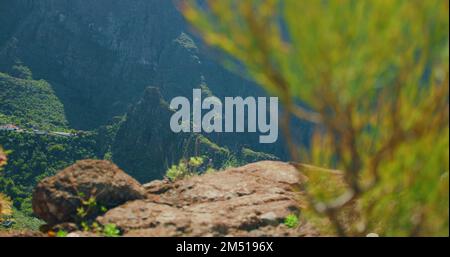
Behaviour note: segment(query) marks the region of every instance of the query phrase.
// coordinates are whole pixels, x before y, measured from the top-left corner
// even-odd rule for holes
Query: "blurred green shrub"
[[[298,167],[310,177],[309,183],[298,185],[310,206],[303,215],[315,220],[325,233],[335,233],[339,235],[363,235],[373,232],[388,236],[449,235],[449,106],[449,66],[449,2],[444,0],[417,1],[401,0],[321,0],[251,0],[205,1],[204,5],[194,0],[188,0],[181,6],[184,14],[207,44],[226,53],[223,65],[253,79],[270,93],[279,97],[284,106],[282,127],[293,161],[313,164]],[[292,116],[318,125],[310,147],[306,148],[293,144],[290,124]]]

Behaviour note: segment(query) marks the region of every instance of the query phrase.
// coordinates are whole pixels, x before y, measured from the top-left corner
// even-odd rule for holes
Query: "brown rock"
[[[9,231],[0,231],[0,238],[5,237],[42,237],[46,236],[45,234],[38,231],[23,231],[11,230]]]
[[[123,231],[125,236],[299,236],[318,235],[308,223],[302,223],[297,229],[291,229],[282,224],[285,217],[292,213],[299,213],[302,206],[298,200],[300,195],[292,190],[292,186],[302,182],[303,178],[293,166],[282,162],[264,161],[237,168],[233,168],[212,174],[197,176],[172,183],[167,181],[156,181],[144,186],[147,192],[147,199],[133,201],[108,211],[104,216],[96,218],[100,223],[105,224],[111,223],[115,224]]]
[[[61,223],[56,225],[51,228],[51,231],[60,231],[73,232],[78,230],[78,228],[77,224],[68,222],[64,223]]]
[[[112,208],[121,205],[128,201],[144,198],[145,193],[143,188],[138,182],[122,171],[116,166],[108,161],[90,160],[80,161],[69,167],[61,171],[57,175],[42,180],[35,188],[32,201],[34,213],[48,223],[53,224],[69,222],[76,220],[76,209],[81,206],[81,200],[93,196],[96,198],[97,205]]]

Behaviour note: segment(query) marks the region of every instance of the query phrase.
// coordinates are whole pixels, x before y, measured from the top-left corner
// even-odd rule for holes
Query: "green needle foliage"
[[[298,165],[310,178],[309,182],[298,186],[304,193],[309,207],[303,215],[315,220],[325,232],[341,235],[363,235],[372,232],[388,236],[449,235],[449,109],[448,105],[449,93],[449,3],[444,0],[417,1],[405,0],[303,0],[252,0],[202,1],[188,0],[182,6],[183,13],[206,43],[225,53],[224,65],[236,71],[245,70],[245,75],[256,81],[270,93],[279,96],[284,105],[283,129],[293,160],[314,165]],[[289,122],[293,116],[318,125],[311,146],[305,149],[293,143]]]

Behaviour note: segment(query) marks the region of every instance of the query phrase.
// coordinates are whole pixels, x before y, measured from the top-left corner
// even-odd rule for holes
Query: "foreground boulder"
[[[289,228],[283,224],[285,217],[291,214],[298,214],[302,205],[298,200],[300,195],[291,189],[294,185],[302,182],[298,171],[292,166],[286,163],[270,161],[264,161],[237,168],[233,168],[211,174],[196,176],[175,182],[165,181],[155,181],[144,186],[147,191],[147,199],[132,201],[108,211],[105,215],[97,218],[98,222],[102,224],[116,224],[123,232],[125,236],[306,236],[317,235],[316,231],[307,223],[301,222],[297,228]]]
[[[145,192],[142,186],[135,180],[109,161],[90,160],[80,161],[69,167],[61,171],[57,175],[42,180],[36,187],[33,193],[32,205],[34,213],[49,224],[52,225],[60,223],[73,221],[77,219],[77,209],[85,198],[93,196],[98,206],[103,206],[107,208],[112,208],[120,205],[132,200],[143,199],[145,196]]]

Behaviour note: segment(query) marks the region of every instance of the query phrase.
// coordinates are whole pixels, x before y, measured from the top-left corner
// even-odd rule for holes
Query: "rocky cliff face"
[[[0,71],[9,72],[14,64],[22,64],[30,68],[37,79],[44,79],[50,82],[65,105],[67,117],[74,128],[91,129],[103,123],[113,116],[124,112],[129,103],[136,101],[148,85],[158,85],[166,98],[176,95],[191,95],[191,89],[207,81],[206,76],[218,71],[229,78],[225,83],[238,82],[231,85],[224,85],[224,80],[215,80],[218,95],[225,90],[220,90],[221,86],[233,87],[238,91],[234,94],[244,91],[240,87],[249,87],[249,83],[243,81],[220,69],[217,64],[203,61],[204,56],[199,52],[197,44],[187,33],[188,29],[176,6],[176,1],[144,0],[123,1],[117,0],[97,0],[93,1],[75,0],[44,0],[40,1],[18,0],[5,0],[0,3],[1,24],[11,25],[0,27]]]
[[[5,0],[0,2],[0,21],[4,26],[0,26],[0,72],[12,74],[16,65],[29,68],[35,80],[43,79],[49,83],[64,107],[65,116],[71,128],[89,130],[109,122],[115,115],[123,115],[129,107],[139,101],[145,89],[151,85],[158,87],[163,98],[168,101],[175,96],[185,96],[191,98],[193,88],[205,87],[218,97],[231,96],[256,96],[264,94],[254,84],[223,69],[207,50],[203,44],[190,35],[188,26],[177,9],[177,1],[145,0],[122,1],[118,0],[42,0],[38,1],[26,0]],[[274,153],[279,156],[285,156],[285,150],[280,144],[266,145],[258,145],[258,137],[255,133],[235,134],[226,134],[206,135],[213,141],[237,151],[244,145],[261,151]]]
[[[94,219],[101,225],[115,224],[123,236],[306,236],[317,235],[315,229],[305,221],[301,221],[296,227],[290,228],[283,224],[285,217],[291,214],[298,215],[303,207],[298,195],[291,187],[305,180],[293,166],[285,163],[266,161],[214,173],[171,182],[165,180],[152,182],[141,186],[108,162],[87,160],[66,169],[56,176],[45,180],[36,187],[33,202],[33,207],[37,215],[53,225],[47,227],[50,231],[62,228],[68,229],[72,236],[95,235],[78,231],[76,213],[73,208],[77,206],[75,192],[84,192],[86,197],[95,196],[102,205],[111,206],[110,210]],[[108,194],[102,194],[101,188],[108,188]],[[66,223],[55,225],[56,221]],[[83,178],[93,178],[88,180]]]
[[[74,128],[93,128],[113,115],[124,111],[128,103],[140,94],[145,87],[154,81],[160,65],[162,53],[184,29],[182,19],[170,1],[147,0],[135,1],[101,0],[91,1],[75,0],[14,1],[2,1],[2,10],[9,19],[15,20],[14,28],[6,32],[9,36],[0,43],[1,69],[8,71],[10,65],[19,62],[29,66],[37,78],[45,79],[52,84],[65,105],[68,118]],[[16,18],[15,13],[21,14]]]
[[[202,156],[205,160],[205,165],[209,165],[212,168],[219,168],[227,164],[226,162],[232,160],[239,163],[248,163],[263,160],[278,160],[278,157],[270,154],[255,151],[251,149],[237,145],[235,148],[230,148],[225,145],[220,145],[210,140],[205,135],[194,133],[173,133],[170,127],[170,119],[174,111],[169,109],[168,103],[163,98],[158,87],[148,87],[145,91],[140,101],[131,107],[122,121],[113,141],[112,148],[112,159],[116,163],[129,174],[141,182],[148,182],[155,179],[161,179],[165,175],[165,171],[174,164],[178,164],[179,159],[188,159],[195,156]]]
[[[116,135],[112,147],[112,156],[115,163],[116,163],[129,174],[141,182],[148,182],[155,179],[160,179],[164,176],[165,172],[171,165],[176,164],[182,158],[188,158],[194,156],[203,156],[213,161],[218,167],[231,154],[229,150],[219,146],[199,134],[189,133],[174,133],[170,128],[170,119],[173,111],[169,109],[168,103],[163,99],[159,89],[154,87],[150,87],[145,90],[143,98],[129,110]]]
[[[134,177],[143,182],[162,177],[164,172],[169,166],[175,163],[182,157],[180,149],[182,148],[183,142],[183,134],[175,134],[170,130],[169,123],[171,112],[167,104],[162,98],[159,89],[155,88],[148,88],[139,102],[131,108],[127,114],[126,119],[122,124],[118,131],[112,148],[113,158],[116,163]]]

